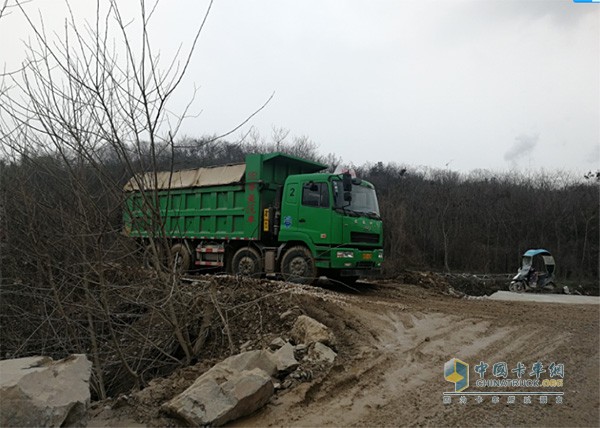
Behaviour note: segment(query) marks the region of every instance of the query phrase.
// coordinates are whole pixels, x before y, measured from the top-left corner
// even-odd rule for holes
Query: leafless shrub
[[[2,274],[3,314],[12,316],[2,320],[16,329],[17,316],[31,325],[29,336],[5,334],[13,354],[83,352],[90,354],[94,365],[94,390],[99,397],[105,398],[107,389],[116,379],[106,379],[110,366],[116,364],[138,388],[144,383],[143,372],[165,362],[189,364],[194,358],[194,343],[189,336],[190,312],[176,310],[187,298],[178,286],[179,273],[160,263],[160,248],[169,248],[158,206],[156,192],[142,188],[144,203],[150,215],[148,244],[153,250],[156,269],[152,272],[132,271],[127,262],[137,250],[120,235],[123,181],[137,172],[157,171],[157,160],[166,153],[172,153],[177,132],[186,112],[178,116],[168,113],[167,106],[184,75],[210,9],[210,3],[187,52],[178,52],[170,62],[161,65],[157,53],[153,51],[149,32],[157,2],[148,7],[144,1],[140,3],[137,27],[125,21],[116,1],[98,2],[96,22],[91,25],[80,25],[72,15],[61,39],[46,34],[43,22],[36,22],[18,2],[15,7],[26,19],[34,36],[26,48],[26,58],[21,72],[4,75],[0,93],[0,138],[2,142],[2,206],[5,231],[2,237],[3,270]],[[146,308],[161,319],[170,341],[153,340],[154,329],[135,329],[117,315],[127,313],[113,306],[120,296],[125,307],[140,298]],[[128,344],[143,342],[133,360],[127,350]],[[129,271],[128,280],[114,281],[115,272]],[[183,352],[181,357],[173,357],[174,345]],[[141,42],[141,52],[133,49],[136,40]],[[114,38],[120,39],[122,48],[115,48]],[[149,359],[162,362],[149,365]]]

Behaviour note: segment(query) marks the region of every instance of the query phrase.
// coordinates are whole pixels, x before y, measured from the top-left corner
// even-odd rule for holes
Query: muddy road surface
[[[573,304],[521,301],[502,301],[484,297],[462,296],[444,282],[419,273],[413,286],[406,280],[360,283],[353,289],[326,283],[319,287],[301,286],[279,282],[258,282],[245,284],[246,290],[265,289],[263,299],[274,298],[269,311],[261,311],[261,325],[272,326],[266,329],[249,328],[250,319],[239,317],[240,321],[229,326],[237,333],[252,333],[253,337],[239,336],[240,343],[252,338],[255,349],[267,346],[274,337],[286,337],[287,327],[281,326],[280,314],[290,308],[319,320],[333,330],[337,338],[337,357],[333,365],[294,387],[278,391],[268,404],[256,413],[234,422],[229,426],[554,426],[599,426],[599,342],[600,306],[596,304]],[[143,390],[133,394],[135,398],[108,403],[97,402],[90,426],[177,426],[180,422],[160,413],[160,405],[186,388],[215,361],[203,361],[197,365],[180,369],[166,378],[159,379]],[[469,365],[469,387],[453,396],[455,385],[444,378],[444,365],[454,357]],[[547,382],[550,386],[477,386],[479,380],[496,381],[518,378],[524,380]],[[484,367],[481,362],[488,364],[485,373],[475,371]],[[514,371],[520,364],[526,368],[520,372]],[[534,372],[534,364],[539,362],[538,371]],[[503,362],[507,371],[502,377]],[[498,362],[498,372],[492,371]],[[244,288],[235,291],[244,294]]]
[[[332,328],[339,339],[337,364],[321,380],[302,384],[278,395],[258,413],[234,422],[232,426],[504,426],[599,426],[599,331],[600,307],[596,305],[496,301],[484,298],[472,299],[448,296],[435,289],[391,282],[363,284],[355,291],[342,288],[299,288],[293,293],[303,311]],[[520,379],[536,379],[533,363],[542,362],[539,379],[562,379],[563,387],[476,387],[479,376],[474,369],[481,361],[488,365],[482,379],[502,380],[501,365],[497,377],[491,372],[495,363],[506,363],[508,370],[507,379],[517,379],[517,372],[510,373],[520,362],[527,368]],[[470,386],[458,395],[450,396],[451,402],[444,402],[444,392],[454,392],[454,384],[444,379],[444,363],[455,357],[469,364]],[[485,395],[480,393],[516,392],[513,403],[508,395]],[[555,395],[534,395],[546,391]],[[552,362],[554,370],[551,377],[549,367]]]

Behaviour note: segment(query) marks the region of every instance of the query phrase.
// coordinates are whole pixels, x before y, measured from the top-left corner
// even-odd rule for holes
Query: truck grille
[[[378,243],[379,241],[379,236],[378,234],[359,232],[351,232],[351,242],[356,243]]]

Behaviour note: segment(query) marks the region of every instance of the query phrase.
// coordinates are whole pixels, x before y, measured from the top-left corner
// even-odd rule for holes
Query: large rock
[[[278,374],[285,374],[289,373],[297,368],[299,364],[294,355],[294,346],[289,343],[286,343],[269,357],[275,362],[277,368]]]
[[[231,356],[212,367],[205,375],[209,374],[213,377],[218,378],[227,378],[228,375],[243,371],[251,370],[258,368],[264,371],[270,376],[275,376],[277,372],[277,367],[276,363],[272,357],[271,353],[265,350],[254,350],[245,352]]]
[[[331,347],[335,345],[335,337],[328,327],[317,321],[305,315],[300,315],[294,324],[290,333],[293,340],[298,344],[300,343],[308,345],[316,342],[320,342]]]
[[[266,404],[274,392],[274,388],[271,377],[277,373],[277,367],[268,351],[251,351],[233,356],[216,365],[200,377],[187,390],[163,405],[163,409],[181,419],[192,426],[206,425],[219,426],[238,418],[252,413]]]
[[[46,426],[51,427],[84,425],[90,398],[89,382],[92,364],[82,353],[55,362],[50,357],[31,357],[0,361],[0,426]]]

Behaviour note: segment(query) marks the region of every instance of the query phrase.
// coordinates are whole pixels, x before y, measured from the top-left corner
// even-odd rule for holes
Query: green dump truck
[[[352,283],[360,277],[379,273],[383,259],[382,226],[375,189],[371,183],[352,177],[349,173],[337,174],[318,172],[326,169],[325,165],[280,153],[247,155],[245,163],[180,171],[138,174],[125,185],[126,205],[124,212],[124,232],[145,247],[147,256],[151,250],[150,239],[165,235],[168,239],[168,259],[176,261],[178,269],[186,271],[192,268],[223,269],[229,273],[253,276],[280,274],[287,280],[299,283],[310,283],[321,276]],[[159,222],[150,221],[151,213],[158,213]]]

